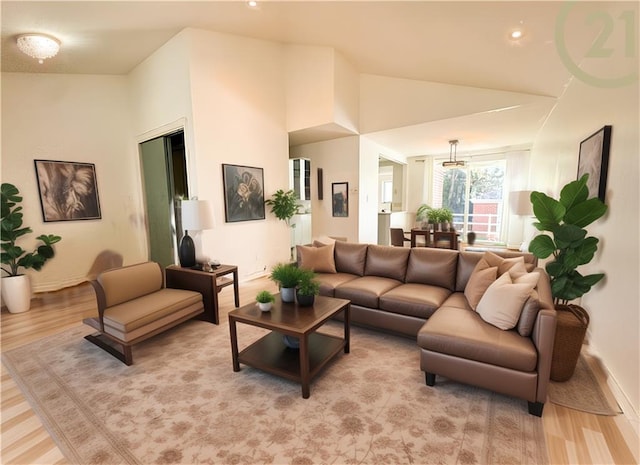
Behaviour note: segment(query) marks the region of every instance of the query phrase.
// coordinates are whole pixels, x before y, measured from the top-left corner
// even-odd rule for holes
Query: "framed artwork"
[[[612,126],[608,125],[600,129],[580,143],[578,170],[578,179],[582,177],[585,173],[589,173],[589,179],[587,185],[589,192],[589,198],[598,196],[603,203],[605,200],[609,155]]]
[[[43,218],[45,222],[82,220],[101,219],[101,214],[95,169],[95,165],[91,163],[39,160],[34,160]]]
[[[235,222],[265,219],[265,215],[264,192],[263,188],[264,182],[263,169],[254,167],[227,164],[223,164],[223,179],[225,211],[225,218],[226,222]]]
[[[335,217],[348,217],[348,182],[341,182],[339,183],[332,183],[332,215]]]

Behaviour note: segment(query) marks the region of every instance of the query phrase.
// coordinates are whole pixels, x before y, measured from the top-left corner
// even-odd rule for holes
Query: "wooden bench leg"
[[[105,337],[102,333],[98,332],[90,335],[85,336],[85,339],[109,353],[128,366],[133,365],[131,346],[117,343]],[[122,351],[117,350],[112,344],[117,344],[122,347]]]

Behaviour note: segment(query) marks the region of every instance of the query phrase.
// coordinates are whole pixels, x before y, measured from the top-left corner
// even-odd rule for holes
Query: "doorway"
[[[164,267],[177,263],[177,256],[178,244],[182,236],[180,220],[180,200],[189,198],[186,164],[186,154],[183,129],[152,139],[139,144],[144,192],[149,250],[149,260],[158,262]]]

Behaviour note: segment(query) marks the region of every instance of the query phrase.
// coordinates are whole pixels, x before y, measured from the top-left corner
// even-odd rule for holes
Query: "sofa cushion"
[[[400,281],[389,278],[374,276],[363,276],[349,281],[336,287],[333,297],[351,300],[351,304],[377,309],[379,306],[379,297],[402,283]]]
[[[125,332],[129,332],[160,319],[190,305],[202,305],[202,296],[199,292],[177,289],[165,288],[155,292],[151,293],[106,309],[104,315],[104,323],[109,326],[119,331]]]
[[[397,286],[381,296],[379,300],[379,308],[385,311],[427,319],[438,309],[451,293],[449,290],[442,287],[424,284],[408,283]]]
[[[537,352],[531,338],[523,337],[513,330],[509,331],[504,331],[485,322],[477,312],[454,307],[440,307],[427,321],[420,330],[417,337],[418,345],[427,350],[521,371],[531,372],[535,370],[537,365]]]
[[[367,244],[349,243],[347,242],[337,241],[334,243],[335,251],[334,250],[336,271],[342,273],[347,273],[359,276],[363,276],[367,254]]]
[[[299,267],[305,269],[320,273],[336,273],[334,257],[334,244],[330,244],[319,247],[313,247],[298,245],[296,247]]]
[[[471,308],[475,310],[482,297],[491,284],[496,280],[497,276],[498,267],[496,266],[491,267],[485,260],[480,260],[476,266],[469,279],[464,291],[464,294],[468,301]]]
[[[406,273],[405,282],[410,283],[420,283],[443,287],[453,291],[455,283],[458,251],[430,248],[411,248]]]
[[[478,261],[484,257],[484,253],[461,251],[458,256],[458,263],[456,277],[456,285],[455,290],[460,292],[464,291],[469,278]],[[493,254],[503,258],[524,257],[524,261],[527,271],[531,271],[537,266],[537,257],[530,253],[526,253],[511,251],[493,252]]]
[[[369,245],[366,258],[365,271],[365,276],[373,276],[384,277],[404,282],[407,268],[407,262],[411,249],[409,248],[387,246],[375,245]]]
[[[483,320],[503,330],[508,330],[515,327],[520,317],[524,304],[530,295],[538,280],[538,273],[527,275],[513,280],[507,271],[487,289],[477,306],[477,311]]]
[[[320,284],[320,294],[325,296],[334,297],[335,288],[342,284],[355,279],[359,277],[358,276],[346,273],[320,273],[316,274],[315,278]]]
[[[516,329],[521,336],[529,337],[532,333],[534,325],[541,307],[537,291],[534,289],[525,303],[522,310]]]
[[[455,307],[468,310],[472,310],[469,304],[467,299],[462,292],[454,292],[445,300],[441,306],[448,306]]]
[[[101,273],[97,280],[104,290],[106,299],[106,307],[111,307],[157,291],[163,288],[163,271],[159,264],[154,262],[146,262],[142,263],[118,268]]]

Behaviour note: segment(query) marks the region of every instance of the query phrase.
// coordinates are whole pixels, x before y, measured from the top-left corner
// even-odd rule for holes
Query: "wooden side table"
[[[218,293],[223,288],[230,285],[234,285],[234,299],[236,308],[240,306],[238,284],[238,271],[237,266],[229,265],[221,265],[209,272],[208,271],[196,270],[189,268],[183,268],[177,265],[169,265],[165,271],[167,287],[172,288],[191,290],[199,292],[203,295],[203,300],[205,311],[199,318],[219,325]],[[228,276],[233,274],[233,278]]]

